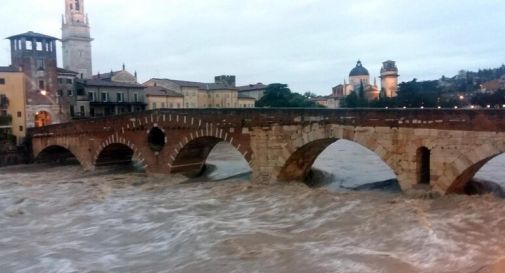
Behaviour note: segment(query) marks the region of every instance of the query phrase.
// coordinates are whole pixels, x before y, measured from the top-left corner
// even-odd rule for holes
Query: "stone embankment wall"
[[[15,165],[28,163],[29,159],[30,149],[24,146],[21,146],[17,147],[12,145],[6,144],[0,144],[0,167]]]

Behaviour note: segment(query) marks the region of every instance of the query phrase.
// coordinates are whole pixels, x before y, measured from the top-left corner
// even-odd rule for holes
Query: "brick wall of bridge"
[[[396,174],[402,188],[408,190],[418,183],[419,178],[417,150],[423,146],[431,150],[430,183],[434,190],[442,193],[459,192],[465,184],[486,161],[505,151],[503,111],[435,111],[333,110],[258,109],[236,110],[232,109],[214,110],[180,110],[160,111],[52,126],[32,131],[34,155],[51,146],[60,146],[72,152],[86,169],[92,169],[103,151],[120,143],[133,151],[133,159],[146,167],[148,173],[198,172],[202,167],[209,152],[218,141],[230,142],[248,161],[253,171],[254,182],[271,183],[275,181],[299,181],[304,179],[318,155],[329,145],[339,139],[346,139],[357,143],[376,153]],[[153,128],[160,128],[166,134],[166,142],[162,151],[156,152],[149,147],[148,136]]]

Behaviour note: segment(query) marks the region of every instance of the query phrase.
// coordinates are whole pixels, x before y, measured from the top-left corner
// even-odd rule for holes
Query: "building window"
[[[165,103],[163,101],[161,104],[161,108],[164,109],[165,107]]]
[[[101,101],[104,102],[108,102],[109,100],[109,98],[108,93],[104,92],[102,92],[101,95]]]
[[[26,50],[33,50],[33,46],[32,41],[26,41]]]
[[[72,79],[66,79],[66,83],[68,84],[72,84]]]
[[[44,70],[45,68],[45,63],[43,59],[37,59],[36,61],[37,69],[40,70]]]
[[[22,132],[23,132],[24,129],[23,126],[19,126],[19,131]]]
[[[17,113],[17,117],[20,118],[22,117],[22,112],[18,111]]]
[[[180,103],[177,103],[177,108],[180,108],[181,107]]]
[[[124,102],[124,94],[120,92],[119,92],[117,93],[116,94],[116,98],[117,102]]]
[[[96,93],[94,92],[88,92],[88,97],[90,101],[91,102],[95,102],[96,100]]]
[[[5,79],[4,78],[0,78],[0,85],[5,85]]]
[[[58,79],[58,83],[61,84],[63,83],[63,79],[59,78]]]
[[[80,107],[80,116],[83,117],[85,116],[85,108],[82,104]]]
[[[156,102],[153,102],[152,105],[152,109],[156,109],[157,107],[157,106]]]
[[[133,95],[135,96],[133,96],[134,100],[133,102],[138,102],[138,93],[134,93]]]
[[[189,108],[189,103],[186,103],[186,108]]]
[[[45,90],[45,82],[43,80],[39,80],[39,89],[41,90]]]
[[[73,96],[73,94],[72,90],[67,90],[67,96],[70,96],[68,97]]]

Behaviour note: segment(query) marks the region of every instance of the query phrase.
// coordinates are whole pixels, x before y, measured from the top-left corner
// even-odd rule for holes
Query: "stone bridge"
[[[166,174],[175,173],[198,174],[202,169],[209,153],[218,142],[227,142],[234,146],[250,164],[253,182],[272,183],[278,181],[302,181],[307,177],[316,158],[326,147],[340,139],[350,140],[363,146],[376,153],[395,173],[402,189],[407,190],[419,184],[430,185],[432,189],[443,194],[462,192],[466,184],[486,162],[505,151],[505,110],[454,110],[432,109],[407,110],[399,109],[336,109],[180,109],[154,111],[97,119],[81,121],[35,129],[31,131],[34,157],[40,159],[59,159],[72,155],[76,157],[85,170],[91,170],[98,165],[114,162],[135,161],[143,165],[149,174]]]

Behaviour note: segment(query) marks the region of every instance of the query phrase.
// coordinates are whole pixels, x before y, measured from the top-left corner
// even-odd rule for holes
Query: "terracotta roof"
[[[205,83],[201,82],[185,81],[178,80],[166,79],[155,78],[151,80],[162,81],[167,81],[172,82],[182,87],[195,87],[204,90],[212,91],[213,90],[234,90],[237,88],[233,87],[230,87],[224,84],[220,83]]]
[[[107,87],[117,87],[132,88],[136,88],[143,89],[146,87],[145,86],[138,84],[134,84],[118,82],[109,81],[96,79],[78,79],[76,82],[80,83],[86,86]]]
[[[257,90],[261,90],[266,89],[267,85],[265,85],[261,83],[256,83],[258,84],[252,84],[244,86],[241,86],[237,87],[238,91],[241,92],[253,91]]]
[[[33,32],[34,31],[30,31],[25,33],[24,33],[8,37],[6,38],[9,39],[13,39],[17,38],[26,37],[40,39],[59,40],[59,39],[54,37],[39,33]]]
[[[116,74],[122,71],[112,71],[108,73],[100,73],[92,76],[92,79],[109,80]]]
[[[158,86],[154,87],[149,87],[145,88],[145,94],[149,96],[159,96],[178,97],[184,97],[183,95],[176,92],[172,90],[168,90],[168,89],[161,87]]]

